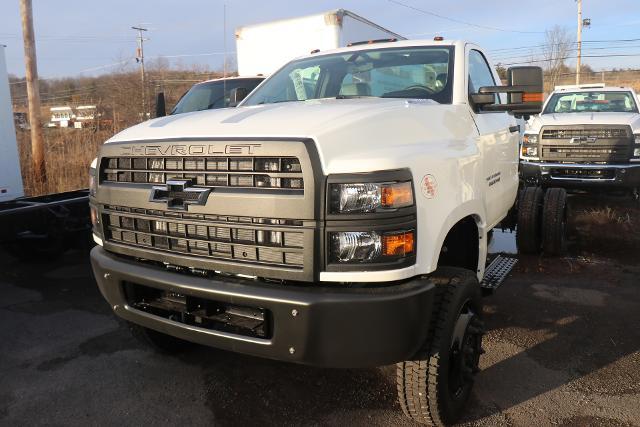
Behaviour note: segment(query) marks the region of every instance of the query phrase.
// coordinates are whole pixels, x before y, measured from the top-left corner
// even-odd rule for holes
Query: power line
[[[578,56],[566,56],[564,57],[535,60],[507,63],[500,65],[506,66],[513,65],[528,64],[532,63],[549,62],[559,60],[574,59]],[[622,57],[640,57],[640,53],[633,53],[631,54],[623,54],[601,55],[582,55],[583,58],[599,58]]]
[[[540,48],[550,46],[557,46],[563,43],[556,43],[554,44],[542,44],[523,46],[503,48],[491,49],[487,51],[491,52],[506,51],[513,50],[517,50],[533,48]],[[621,43],[636,42],[640,41],[640,38],[635,38],[633,39],[618,39],[596,40],[583,40],[582,43]],[[572,45],[576,45],[576,42],[569,42],[568,44]]]
[[[433,12],[418,8],[402,2],[395,0],[386,0],[389,2],[412,10],[428,15],[453,22],[465,25],[482,29],[494,31],[507,32],[529,34],[540,34],[545,32],[537,31],[526,31],[506,29],[501,28],[482,25],[449,17]]]
[[[544,55],[544,52],[535,52],[533,51],[528,54],[524,55],[492,56],[493,61],[499,61],[513,59],[524,58],[528,58],[532,56],[537,56]],[[604,47],[584,48],[581,50],[586,51],[593,51],[621,49],[638,48],[640,47],[640,45],[633,45],[631,46],[616,46]],[[577,48],[572,49],[567,49],[567,52],[576,52]]]
[[[124,60],[109,64],[93,67],[81,70],[75,74],[81,74],[85,72],[97,71],[102,69],[109,68],[119,65],[125,64],[133,60],[133,58],[129,58]],[[53,77],[43,78],[39,78],[39,81],[54,80],[69,78],[69,76],[55,76]],[[23,81],[18,81],[10,82],[10,85],[23,84],[25,83],[24,79]]]
[[[208,53],[188,54],[166,55],[156,55],[148,57],[149,58],[171,58],[192,57],[206,56],[225,55],[236,55],[236,53],[234,52],[210,52]]]
[[[123,36],[91,35],[38,35],[35,39],[42,40],[46,39],[57,40],[105,40],[128,41],[134,41],[130,36],[121,35]],[[0,33],[0,37],[15,38],[20,38],[20,34],[12,33]]]

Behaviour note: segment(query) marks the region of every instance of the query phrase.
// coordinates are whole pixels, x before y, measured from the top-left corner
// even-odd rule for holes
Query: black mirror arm
[[[162,117],[166,116],[166,108],[164,92],[159,92],[156,96],[156,117]]]
[[[524,113],[534,111],[533,113],[535,114],[536,108],[541,108],[542,103],[528,103],[525,105],[518,103],[513,104],[495,104],[483,106],[483,111],[491,111],[496,112],[507,111],[516,113],[520,112]]]
[[[537,92],[541,92],[541,89],[537,91],[535,90],[536,88],[531,86],[525,85],[519,85],[517,86],[486,86],[479,89],[479,94],[486,94],[509,93],[518,93]]]

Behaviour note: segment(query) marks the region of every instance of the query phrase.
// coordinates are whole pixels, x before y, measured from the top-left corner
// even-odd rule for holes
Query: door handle
[[[509,128],[509,132],[512,133],[519,132],[520,130],[520,125],[516,125],[514,126],[510,126]]]

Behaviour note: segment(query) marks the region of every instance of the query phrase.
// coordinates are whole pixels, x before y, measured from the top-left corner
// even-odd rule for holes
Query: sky
[[[489,51],[493,61],[507,64],[528,60],[544,39],[544,31],[558,25],[566,27],[573,37],[577,30],[576,0],[539,0],[535,1],[505,0],[340,0],[289,1],[281,0],[155,0],[63,1],[33,0],[34,18],[40,78],[53,78],[82,75],[95,75],[135,64],[136,34],[130,27],[138,24],[148,28],[145,55],[148,60],[163,56],[176,65],[202,64],[215,69],[222,68],[226,37],[226,51],[235,53],[234,29],[240,26],[317,13],[339,8],[347,9],[408,38],[431,38],[437,34],[450,39],[464,39],[474,41]],[[592,27],[583,31],[584,48],[583,55],[628,55],[605,58],[587,57],[583,61],[598,70],[617,68],[640,68],[640,0],[583,0],[583,17],[591,19]],[[1,0],[0,5],[0,44],[6,45],[8,73],[24,76],[23,51],[18,0]],[[639,39],[626,42],[601,41]],[[226,8],[226,33],[224,23],[224,9]]]

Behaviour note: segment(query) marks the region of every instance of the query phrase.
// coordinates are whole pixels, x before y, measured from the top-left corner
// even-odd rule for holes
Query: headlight
[[[412,255],[414,251],[414,232],[412,230],[399,232],[385,233],[370,231],[346,232],[337,232],[331,233],[331,259],[340,263],[365,263],[391,261],[392,260]]]
[[[357,261],[364,262],[371,261],[379,257],[381,253],[381,236],[372,230],[371,232],[340,232],[332,234],[332,253],[335,260],[341,262],[348,262]]]
[[[640,145],[640,134],[636,134],[635,137],[635,144]]]
[[[633,157],[640,157],[640,148],[635,148],[633,153]]]
[[[97,185],[96,180],[97,162],[97,158],[92,161],[89,171],[89,191],[91,196],[95,195]]]
[[[95,169],[90,169],[89,178],[89,191],[91,196],[95,195],[96,191],[96,182]]]
[[[368,213],[401,208],[405,207],[412,206],[414,202],[411,182],[377,183],[330,184],[330,209],[331,213]]]
[[[98,227],[99,219],[98,211],[97,211],[96,207],[92,206],[90,206],[90,214],[91,222],[94,228],[94,229]]]
[[[538,148],[536,147],[529,147],[523,146],[522,149],[522,156],[529,157],[537,157],[538,153]]]
[[[523,141],[521,149],[521,155],[524,157],[538,157],[538,149],[537,145],[538,141],[538,134],[523,134]]]

